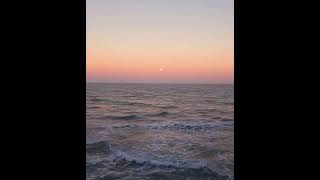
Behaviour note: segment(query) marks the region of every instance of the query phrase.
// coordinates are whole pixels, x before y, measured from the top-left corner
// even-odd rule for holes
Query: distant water
[[[234,179],[234,106],[233,85],[185,85],[163,84],[110,84],[88,83],[86,91],[86,136],[87,140],[86,151],[86,175],[88,180],[98,179],[145,180],[185,180]]]

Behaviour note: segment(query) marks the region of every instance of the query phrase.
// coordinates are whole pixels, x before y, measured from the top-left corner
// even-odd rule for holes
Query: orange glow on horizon
[[[87,80],[92,81],[115,82],[119,81],[124,82],[204,82],[213,83],[220,82],[233,83],[234,52],[233,45],[233,8],[232,1],[212,2],[200,2],[196,1],[189,4],[185,4],[181,2],[170,2],[177,6],[169,6],[161,3],[164,1],[152,1],[138,2],[146,6],[132,6],[130,1],[110,1],[109,3],[95,2],[88,3],[87,8],[87,55],[86,59],[87,63]],[[180,11],[176,10],[181,7]]]

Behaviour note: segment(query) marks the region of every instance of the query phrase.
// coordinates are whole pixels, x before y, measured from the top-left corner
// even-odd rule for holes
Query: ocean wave
[[[127,102],[121,102],[125,105],[129,105],[136,106],[150,106],[150,104],[143,103],[139,102],[129,102],[125,101]]]
[[[169,112],[168,112],[165,111],[161,112],[153,114],[149,114],[146,116],[155,117],[162,117],[166,116],[170,114]]]
[[[221,121],[226,122],[226,121],[229,122],[230,121],[234,121],[234,119],[228,118],[225,118],[221,119]]]
[[[88,106],[85,108],[90,109],[99,109],[101,107],[96,106],[88,107]]]
[[[157,106],[158,108],[165,109],[175,109],[179,107],[173,105],[169,105],[167,106]]]
[[[171,125],[155,126],[151,126],[151,129],[161,129],[178,130],[206,130],[213,129],[217,127],[217,125],[213,124],[198,124],[200,125],[192,124],[186,124],[180,123],[176,123]]]
[[[219,174],[208,167],[205,162],[197,161],[182,161],[174,163],[170,161],[165,161],[153,160],[142,158],[134,157],[127,154],[121,151],[117,151],[113,153],[109,159],[94,163],[87,163],[87,171],[97,171],[100,169],[104,169],[104,175],[95,177],[94,179],[109,179],[107,178],[116,179],[139,179],[139,177],[126,177],[130,175],[122,172],[133,172],[137,171],[144,172],[138,175],[142,176],[148,179],[195,179],[200,180],[205,179],[216,180],[230,180],[231,178],[227,176]],[[107,173],[109,172],[115,172],[113,171],[119,172],[116,174]]]
[[[104,99],[100,99],[94,98],[90,100],[93,102],[102,102],[106,100]]]
[[[110,153],[110,146],[108,142],[104,141],[100,141],[95,143],[90,144],[86,144],[86,153],[92,154],[109,153]]]
[[[105,120],[111,120],[109,119],[114,120],[130,120],[141,119],[141,117],[136,115],[127,115],[123,116],[105,116],[99,117],[96,119]]]
[[[216,129],[217,130],[221,129],[226,128],[226,125],[225,124],[221,124],[211,123],[206,124],[186,123],[182,123],[166,124],[162,124],[154,123],[156,124],[138,125],[134,124],[114,125],[108,126],[109,128],[124,129],[142,129],[161,130],[186,130],[195,131],[208,130],[212,130]]]

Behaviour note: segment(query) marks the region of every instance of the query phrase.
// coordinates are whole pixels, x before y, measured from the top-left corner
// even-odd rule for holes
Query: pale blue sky
[[[95,65],[108,60],[103,57],[110,55],[111,49],[117,51],[117,50],[140,47],[142,53],[154,48],[164,49],[164,46],[174,48],[178,51],[180,48],[204,50],[210,49],[214,52],[232,54],[233,50],[234,33],[233,0],[87,0],[87,13],[86,17],[87,27],[87,54],[87,65],[91,63]],[[215,79],[210,77],[208,81],[214,82],[219,81],[233,82],[233,77],[229,76],[224,79],[223,78]],[[112,78],[109,73],[108,77],[103,77],[103,75],[98,75],[101,77],[91,77],[91,80],[98,79],[107,80]],[[145,79],[145,81],[152,81],[152,79]],[[227,61],[233,61],[230,57]],[[135,79],[132,75],[129,79]],[[123,81],[127,80],[124,76]],[[232,64],[230,62],[225,63]]]

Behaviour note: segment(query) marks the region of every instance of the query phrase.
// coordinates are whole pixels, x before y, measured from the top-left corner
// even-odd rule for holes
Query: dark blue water
[[[233,85],[185,85],[163,84],[109,84],[87,83],[86,108],[87,145],[86,149],[87,179],[117,179],[130,180],[153,179],[165,179],[184,180],[233,179],[234,165],[234,120],[234,108]]]

